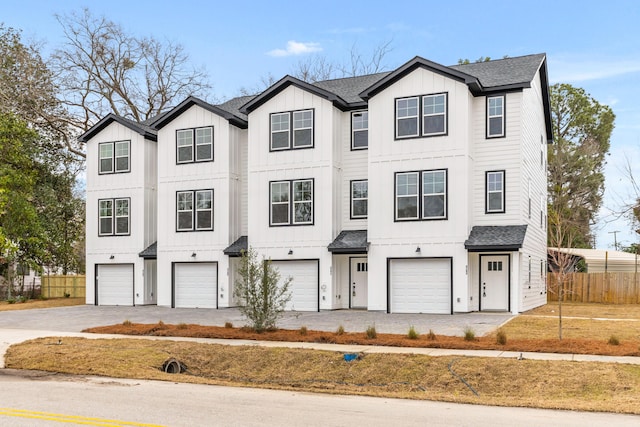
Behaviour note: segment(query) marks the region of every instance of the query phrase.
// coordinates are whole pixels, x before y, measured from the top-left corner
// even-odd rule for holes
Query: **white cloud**
[[[322,48],[319,43],[309,42],[297,42],[293,40],[288,41],[285,49],[275,49],[266,53],[269,55],[275,57],[283,57],[288,56],[305,54],[309,53],[318,52],[322,50]]]
[[[549,65],[550,75],[552,83],[561,82],[581,82],[606,79],[628,74],[636,73],[640,72],[640,60],[617,59],[603,58],[594,58],[593,56],[585,58],[556,57],[549,55]]]

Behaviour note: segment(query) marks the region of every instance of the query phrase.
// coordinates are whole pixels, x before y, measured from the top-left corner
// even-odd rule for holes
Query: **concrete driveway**
[[[47,331],[79,332],[86,328],[121,323],[126,320],[136,323],[189,323],[223,326],[227,322],[232,322],[234,326],[241,326],[246,323],[238,309],[179,309],[155,306],[115,307],[84,305],[57,308],[0,312],[0,329],[25,329]],[[368,326],[374,326],[379,333],[406,333],[410,326],[414,326],[418,333],[427,333],[430,329],[437,334],[462,336],[466,327],[473,329],[476,335],[480,336],[492,331],[513,317],[511,313],[472,313],[448,315],[414,314],[392,314],[354,310],[338,310],[317,312],[287,312],[278,323],[279,328],[290,329],[297,329],[303,326],[313,330],[335,331],[341,324],[347,332],[364,332]]]

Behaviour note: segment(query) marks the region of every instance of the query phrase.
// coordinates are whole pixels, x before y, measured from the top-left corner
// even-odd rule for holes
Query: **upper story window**
[[[296,180],[276,181],[270,183],[270,225],[274,226],[285,225],[313,225],[313,179]]]
[[[365,149],[368,147],[368,111],[362,111],[358,112],[354,112],[351,114],[352,124],[352,144],[351,146],[352,150]]]
[[[207,190],[178,191],[176,194],[176,231],[209,231],[213,230],[213,189],[205,189]]]
[[[314,141],[314,109],[310,109],[288,112],[276,113],[270,114],[270,150],[273,151],[305,148],[309,148],[313,147]]]
[[[505,136],[505,119],[504,108],[505,98],[504,94],[499,96],[491,96],[487,97],[487,138],[501,137]]]
[[[426,137],[431,136],[446,135],[448,126],[447,111],[447,93],[441,93],[439,94],[434,94],[396,99],[395,112],[396,139],[419,137],[422,136]]]
[[[99,200],[99,236],[128,235],[130,234],[130,198],[115,198],[113,199],[103,199]]]
[[[121,173],[130,171],[130,141],[121,141],[101,143],[99,145],[99,174]]]
[[[368,180],[358,180],[356,181],[351,181],[351,219],[362,219],[367,218],[368,212]]]
[[[395,221],[414,220],[422,220],[447,219],[447,170],[441,170],[418,171],[412,172],[400,172],[395,174]]]
[[[486,173],[486,213],[505,213],[505,180],[505,171],[490,171]]]
[[[200,127],[202,128],[182,129],[176,131],[176,158],[178,164],[187,163],[213,161],[213,127]]]

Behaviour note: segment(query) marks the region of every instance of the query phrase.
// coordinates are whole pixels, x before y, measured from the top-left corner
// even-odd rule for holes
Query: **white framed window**
[[[446,170],[437,170],[433,171],[426,171],[422,172],[422,219],[439,219],[446,218],[447,214],[446,209],[447,204],[446,197],[446,189],[447,185],[446,178]]]
[[[360,111],[351,113],[352,125],[352,136],[351,140],[352,142],[351,149],[354,150],[364,149],[368,148],[368,111]]]
[[[213,127],[200,127],[202,128],[181,129],[176,131],[176,164],[213,161]]]
[[[505,136],[505,116],[504,111],[505,95],[501,95],[497,96],[487,96],[487,138],[501,137]]]
[[[198,190],[178,191],[176,194],[176,231],[209,231],[213,230],[213,189],[206,189],[204,190]]]
[[[126,140],[127,141],[121,141],[101,143],[99,145],[99,174],[122,173],[130,171],[130,141]]]
[[[367,218],[368,212],[368,180],[355,180],[351,182],[351,219],[362,219]]]
[[[288,112],[274,113],[270,114],[270,150],[275,151],[305,148],[311,148],[314,144],[314,109],[308,109]]]
[[[130,235],[130,198],[116,198],[114,199],[103,199],[99,200],[99,226],[98,228],[99,236],[111,236]]]
[[[440,94],[423,96],[423,111],[422,134],[424,136],[432,136],[446,134],[447,130],[446,109],[446,94]]]
[[[505,213],[505,171],[490,171],[486,172],[486,181],[485,185],[486,191],[486,213]]]
[[[291,180],[270,182],[270,226],[295,225],[312,225],[314,218],[313,214],[314,210],[313,203],[314,196],[313,179],[303,179],[299,180]]]
[[[396,190],[396,220],[418,219],[418,206],[419,202],[418,191],[418,172],[396,173],[396,182],[395,186]]]
[[[419,97],[410,97],[408,98],[404,98],[396,99],[396,125],[395,123],[396,131],[396,138],[402,138],[415,137],[419,136]]]

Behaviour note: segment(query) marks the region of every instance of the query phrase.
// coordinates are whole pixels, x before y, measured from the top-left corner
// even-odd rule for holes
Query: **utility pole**
[[[621,231],[616,230],[616,231],[609,232],[609,234],[613,234],[614,236],[614,247],[616,251],[618,251],[617,234]]]

